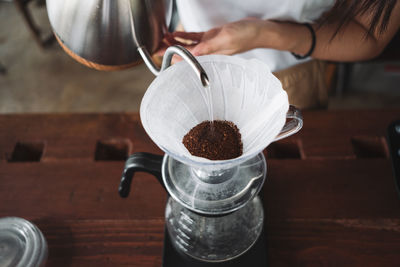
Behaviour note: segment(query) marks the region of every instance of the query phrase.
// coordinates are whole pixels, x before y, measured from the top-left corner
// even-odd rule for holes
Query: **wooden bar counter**
[[[167,194],[150,174],[138,173],[134,178],[129,198],[121,200],[117,191],[126,156],[138,151],[163,154],[143,131],[138,114],[90,114],[44,115],[0,115],[0,217],[15,216],[30,220],[40,228],[48,241],[49,251],[47,266],[161,266],[164,226],[164,211]],[[400,110],[380,111],[314,111],[304,112],[304,127],[299,134],[270,145],[266,151],[268,170],[267,179],[263,189],[266,217],[265,224],[268,260],[270,266],[400,266],[400,199],[395,186],[385,135],[388,123],[400,118]]]

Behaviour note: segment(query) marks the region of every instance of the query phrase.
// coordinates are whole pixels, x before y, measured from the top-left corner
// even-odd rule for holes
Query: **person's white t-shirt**
[[[221,26],[227,23],[250,17],[287,21],[291,21],[301,23],[310,23],[318,19],[321,15],[332,7],[335,1],[333,0],[236,0],[177,0],[177,6],[180,19],[185,31],[192,32],[200,32],[209,30],[215,27]],[[237,55],[244,58],[257,58],[269,65],[272,71],[281,70],[307,60],[298,60],[289,52],[261,48],[251,50]]]

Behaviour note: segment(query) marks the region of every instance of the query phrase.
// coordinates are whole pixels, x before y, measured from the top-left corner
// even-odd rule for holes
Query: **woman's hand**
[[[305,25],[293,22],[265,20],[250,18],[235,22],[229,23],[217,28],[212,29],[206,32],[195,33],[181,32],[175,32],[169,35],[166,41],[166,46],[182,43],[190,52],[196,56],[211,54],[218,54],[231,55],[244,52],[256,48],[269,48],[284,51],[293,52],[297,54],[304,55],[309,51],[312,44],[312,36],[310,31]],[[370,19],[369,14],[363,14],[350,21],[346,27],[344,27],[336,37],[332,39],[340,24],[340,21],[322,25],[311,24],[315,31],[316,39],[316,46],[311,56],[317,59],[339,61],[357,61],[370,59],[378,55],[392,38],[398,30],[400,26],[400,1],[397,1],[392,11],[392,15],[385,32],[379,35],[369,38],[365,38],[366,29]],[[161,58],[165,51],[164,47],[154,54]],[[180,61],[180,57],[174,56],[172,62]]]
[[[231,55],[244,52],[256,48],[269,46],[269,40],[274,40],[275,36],[274,27],[276,26],[276,22],[263,20],[254,18],[249,18],[226,24],[220,27],[214,28],[206,32],[175,32],[171,34],[168,34],[164,41],[165,44],[155,53],[153,57],[162,58],[166,48],[171,45],[176,44],[180,44],[190,51],[194,56],[198,56],[210,54],[216,54]],[[179,56],[174,56],[172,62],[174,63],[181,60]]]
[[[257,42],[258,37],[262,29],[269,22],[258,19],[249,18],[235,22],[226,24],[221,27],[214,28],[206,32],[195,33],[187,32],[174,32],[172,36],[178,40],[184,39],[185,40],[189,40],[194,43],[185,46],[193,55],[197,56],[209,54],[218,54],[231,55],[244,52],[260,46]]]

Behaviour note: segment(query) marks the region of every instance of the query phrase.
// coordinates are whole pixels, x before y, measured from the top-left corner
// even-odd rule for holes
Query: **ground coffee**
[[[205,121],[192,128],[184,137],[182,141],[184,145],[192,155],[207,158],[213,160],[224,160],[239,157],[243,151],[243,147],[241,139],[241,135],[236,125],[232,122],[219,120],[214,120],[212,124],[210,121]]]

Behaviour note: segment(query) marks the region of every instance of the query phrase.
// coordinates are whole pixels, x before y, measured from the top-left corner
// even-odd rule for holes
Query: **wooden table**
[[[118,195],[117,190],[126,155],[138,151],[161,153],[148,137],[142,128],[137,114],[93,114],[89,115],[0,115],[0,216],[18,216],[33,221],[42,231],[47,239],[49,247],[48,266],[160,266],[162,261],[162,250],[165,202],[167,195],[153,177],[143,173],[135,177],[130,197],[122,200]],[[396,191],[385,139],[386,126],[392,121],[400,118],[400,110],[376,111],[304,112],[304,127],[299,134],[270,146],[267,152],[268,176],[264,188],[266,215],[267,252],[270,266],[400,266],[400,200]]]

